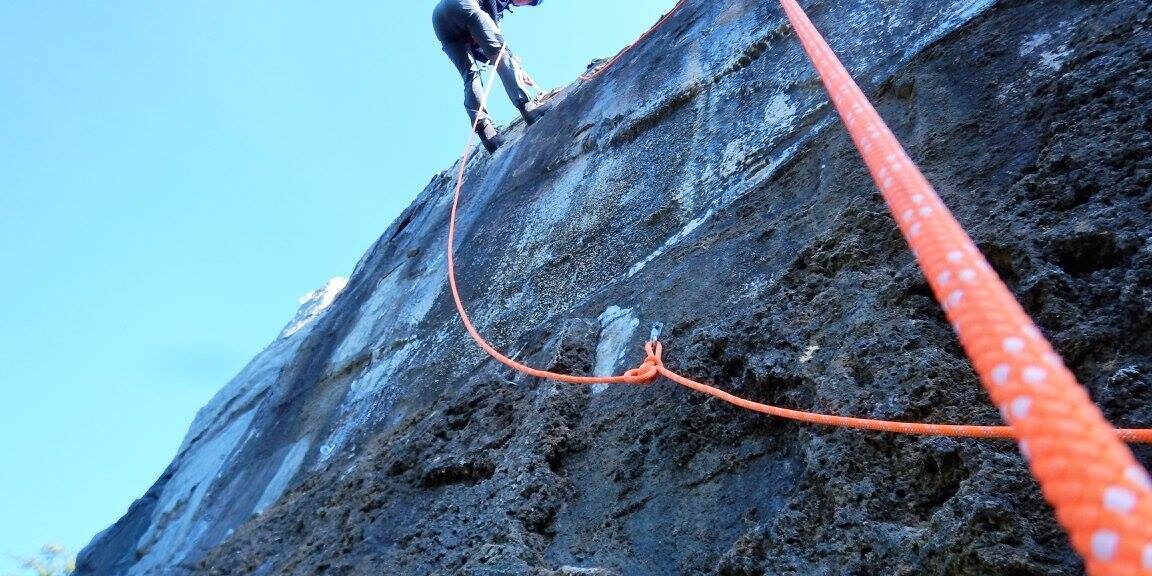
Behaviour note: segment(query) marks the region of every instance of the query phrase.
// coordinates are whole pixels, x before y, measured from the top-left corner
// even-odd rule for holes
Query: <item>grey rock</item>
[[[79,559],[80,575],[571,574],[581,565],[625,575],[1076,574],[1083,570],[1014,447],[1005,442],[908,437],[800,425],[742,411],[669,384],[593,389],[525,377],[493,362],[471,343],[446,292],[444,242],[454,169],[440,173],[365,255],[339,295],[305,311],[199,414],[174,462],[123,519],[95,538]],[[831,413],[935,422],[999,422],[776,3],[695,0],[603,76],[561,91],[551,112],[533,126],[513,125],[501,155],[474,157],[467,167],[457,253],[462,294],[478,326],[502,350],[533,365],[581,374],[619,372],[640,363],[648,325],[664,322],[665,363],[680,372],[755,400]],[[1130,369],[1152,363],[1152,123],[1152,25],[1152,7],[1137,0],[998,2],[987,0],[813,1],[806,9],[971,235],[1115,424],[1152,425],[1148,380]],[[1143,446],[1135,453],[1147,466],[1152,453]]]

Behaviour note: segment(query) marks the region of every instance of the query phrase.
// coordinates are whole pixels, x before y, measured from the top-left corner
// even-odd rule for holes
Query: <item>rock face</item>
[[[439,175],[365,256],[338,297],[316,292],[300,316],[198,415],[178,456],[149,492],[81,554],[78,575],[323,574],[607,575],[1076,574],[1083,571],[1015,449],[1008,442],[909,437],[801,425],[752,414],[662,381],[648,387],[580,387],[520,376],[485,357],[463,331],[446,288],[444,244],[454,171]],[[502,350],[535,366],[583,374],[618,373],[640,362],[649,323],[664,321],[665,363],[678,371],[756,400],[817,411],[900,420],[985,423],[999,422],[775,2],[694,0],[599,79],[566,88],[553,111],[532,128],[512,126],[509,145],[492,157],[480,155],[467,168],[457,254],[463,296],[481,330]],[[1116,425],[1152,425],[1152,239],[1152,8],[1144,1],[816,0],[807,10],[949,205]],[[1137,447],[1137,456],[1148,466],[1152,451]]]

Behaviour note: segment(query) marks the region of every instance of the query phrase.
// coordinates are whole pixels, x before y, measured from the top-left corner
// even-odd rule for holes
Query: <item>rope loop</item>
[[[635,368],[629,370],[624,373],[624,377],[629,378],[634,384],[650,385],[660,376],[660,372],[663,367],[662,356],[662,344],[658,341],[650,341],[645,344],[646,357],[643,362]]]
[[[469,318],[457,286],[454,253],[456,220],[475,124],[460,162],[450,216],[447,246],[448,281],[460,319],[475,342],[494,359],[524,374],[575,384],[650,384],[660,377],[750,411],[816,424],[898,433],[1016,440],[1091,576],[1152,575],[1152,486],[1148,475],[1120,439],[1136,442],[1152,442],[1152,429],[1115,430],[1091,401],[946,207],[796,1],[780,0],[803,46],[813,62],[866,163],[939,300],[991,396],[1012,426],[951,425],[887,421],[807,412],[758,403],[686,377],[664,367],[657,329],[646,345],[644,362],[620,376],[577,376],[536,369],[505,356],[483,338]],[[581,78],[588,81],[616,63],[639,39],[601,68]],[[640,39],[648,37],[688,1],[682,0]],[[487,84],[479,106],[484,109],[494,82]]]

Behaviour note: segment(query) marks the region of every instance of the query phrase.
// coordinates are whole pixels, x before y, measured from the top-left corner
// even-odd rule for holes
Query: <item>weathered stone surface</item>
[[[907,437],[805,426],[747,413],[664,382],[648,387],[577,387],[520,376],[487,359],[464,334],[446,289],[443,247],[453,171],[440,174],[366,255],[332,306],[275,342],[202,411],[175,461],[144,498],[82,553],[79,574],[726,575],[802,574],[1061,575],[1083,571],[1018,454],[1005,442]],[[998,421],[777,5],[771,1],[693,2],[606,75],[563,92],[555,110],[533,127],[513,126],[509,147],[468,166],[458,251],[461,288],[477,323],[498,347],[535,365],[582,373],[619,372],[640,361],[648,324],[664,321],[667,365],[758,401],[842,414],[940,422]],[[1118,425],[1152,425],[1152,331],[1152,8],[1140,1],[816,0],[809,12],[941,194],[1109,416]]]

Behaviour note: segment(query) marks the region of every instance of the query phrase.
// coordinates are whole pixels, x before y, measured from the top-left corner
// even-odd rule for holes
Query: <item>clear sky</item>
[[[433,176],[456,160],[467,132],[460,82],[431,33],[432,1],[213,0],[182,2],[167,0],[0,0],[0,408],[0,574],[16,568],[7,555],[32,555],[43,543],[58,542],[75,552],[116,519],[152,484],[172,458],[196,410],[292,319],[299,296],[352,269],[359,257]],[[505,23],[506,38],[541,85],[568,84],[593,57],[609,56],[637,36],[675,3],[671,0],[604,2],[545,0],[541,7],[519,9]],[[515,114],[498,88],[495,114],[504,123]]]

